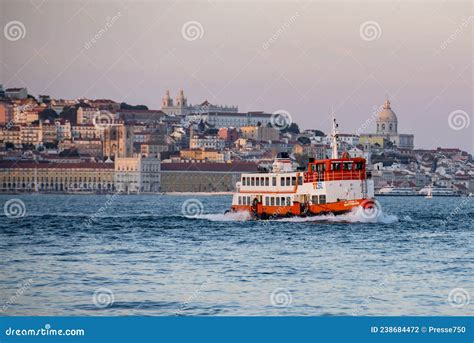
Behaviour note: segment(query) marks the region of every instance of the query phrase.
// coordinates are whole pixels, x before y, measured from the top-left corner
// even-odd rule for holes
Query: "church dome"
[[[382,112],[381,110],[377,118],[377,121],[384,122],[397,122],[397,117],[393,110],[391,109],[389,100],[386,100],[383,107]]]

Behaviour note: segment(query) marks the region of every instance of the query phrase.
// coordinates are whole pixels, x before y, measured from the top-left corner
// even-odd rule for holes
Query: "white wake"
[[[333,222],[360,223],[376,223],[389,224],[397,222],[400,219],[395,215],[384,213],[381,208],[371,211],[366,210],[359,206],[355,208],[349,213],[338,215],[329,214],[325,215],[302,217],[278,218],[271,218],[265,221],[288,222],[316,222],[320,221]],[[252,220],[252,216],[247,212],[230,212],[226,214],[204,214],[196,216],[194,218],[212,221],[220,221],[224,222],[229,221],[247,221]]]

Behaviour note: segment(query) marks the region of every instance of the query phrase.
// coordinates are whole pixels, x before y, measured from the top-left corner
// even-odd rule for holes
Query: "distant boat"
[[[428,187],[428,191],[426,196],[424,197],[428,199],[429,199],[433,198],[432,189],[431,185]]]
[[[385,186],[378,191],[377,195],[382,196],[416,196],[417,194],[412,188],[406,187]]]
[[[424,196],[428,198],[428,197],[431,193],[431,197],[448,196],[460,196],[453,191],[453,190],[447,188],[439,187],[435,187],[429,186],[421,189],[418,193],[420,196]]]

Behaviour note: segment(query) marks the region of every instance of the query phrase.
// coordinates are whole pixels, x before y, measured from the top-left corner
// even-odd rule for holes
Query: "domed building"
[[[391,108],[389,100],[387,99],[384,104],[382,109],[379,113],[376,120],[377,129],[376,133],[386,135],[396,135],[397,133],[398,120],[396,115]]]
[[[396,147],[400,149],[414,149],[414,135],[410,134],[398,134],[398,118],[394,111],[392,110],[390,101],[387,98],[382,108],[377,114],[376,119],[376,134],[360,134],[360,144],[377,145],[384,148]]]

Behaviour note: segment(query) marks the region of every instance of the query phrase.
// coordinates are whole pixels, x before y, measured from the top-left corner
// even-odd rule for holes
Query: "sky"
[[[54,98],[75,99],[81,97],[110,99],[121,102],[146,105],[151,109],[160,109],[162,96],[168,88],[174,98],[182,87],[189,103],[200,103],[207,100],[214,104],[238,105],[240,111],[286,111],[301,128],[313,128],[329,132],[331,110],[336,114],[342,132],[375,133],[374,112],[388,97],[399,120],[399,133],[414,133],[416,148],[458,147],[474,154],[473,91],[473,1],[222,1],[212,0],[190,1],[38,0],[0,0],[0,83],[7,87],[27,87],[31,95],[47,94]]]

